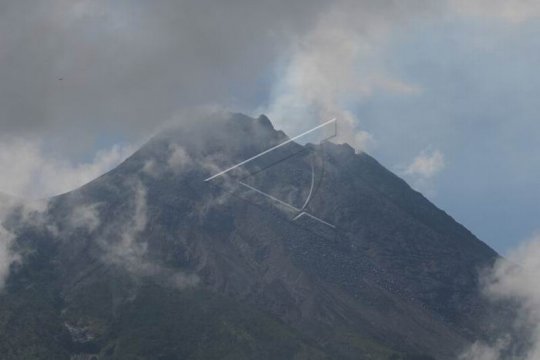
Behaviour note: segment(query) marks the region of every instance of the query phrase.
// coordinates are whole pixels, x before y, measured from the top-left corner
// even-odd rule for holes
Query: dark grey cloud
[[[69,145],[77,145],[85,135],[109,131],[141,133],[148,131],[183,107],[210,103],[243,107],[268,86],[272,65],[294,34],[302,34],[325,8],[324,1],[255,1],[239,0],[225,1],[191,0],[183,1],[161,0],[154,1],[124,0],[117,1],[91,0],[14,1],[1,0],[0,7],[0,129],[3,134],[50,136],[59,133],[65,142],[67,133],[78,139]]]
[[[260,1],[238,0],[157,0],[153,1],[133,0],[52,0],[48,2],[0,0],[0,130],[5,134],[45,137],[56,136],[54,140],[66,143],[68,149],[80,147],[97,134],[136,134],[147,133],[182,108],[210,104],[224,105],[236,110],[254,110],[263,105],[276,81],[276,65],[290,60],[295,51],[291,46],[312,42],[321,30],[321,18],[328,18],[324,30],[330,26],[351,28],[351,34],[368,31],[378,22],[385,28],[401,19],[432,12],[435,6],[425,0],[412,0],[404,4],[391,0],[372,0],[327,2],[320,0],[266,0]],[[341,12],[348,16],[327,16]],[[315,27],[317,32],[307,37]]]
[[[282,120],[293,122],[338,114],[350,142],[374,144],[369,150],[385,163],[406,166],[424,149],[439,150],[448,163],[444,175],[437,178],[437,187],[445,186],[439,203],[466,220],[484,213],[459,199],[465,190],[467,199],[497,199],[485,194],[500,189],[491,179],[469,176],[467,186],[456,187],[455,176],[446,176],[459,161],[461,174],[475,174],[479,163],[490,164],[494,174],[502,156],[490,157],[492,148],[498,150],[499,144],[536,143],[536,81],[529,70],[537,55],[533,27],[516,41],[503,41],[511,29],[540,15],[536,3],[521,0],[513,6],[502,0],[446,0],[439,2],[424,0],[337,0],[331,3],[320,0],[198,0],[52,0],[48,1],[0,0],[0,191],[23,196],[39,197],[70,190],[115,166],[152,130],[187,107],[202,105],[223,105],[235,111],[269,112],[278,126],[292,134],[306,129],[306,125],[285,127]],[[487,151],[465,152],[472,136],[482,133],[485,126],[495,129],[504,123],[505,137],[522,130],[528,137],[506,141],[496,136]],[[534,148],[523,145],[521,154],[504,152],[504,164],[525,180],[518,185],[536,184],[537,172],[528,170],[520,159]],[[465,17],[476,25],[489,22],[497,31],[485,30],[486,38],[472,38],[470,28],[454,35],[442,19]],[[494,55],[480,60],[469,50],[460,52],[450,45],[473,43],[483,48],[488,40],[506,46]],[[523,205],[523,201],[538,203],[536,192],[524,190],[512,211],[504,200],[489,207],[489,211],[499,211],[503,219]],[[406,46],[403,37],[433,36],[433,42]],[[502,54],[517,54],[520,63],[500,62]],[[537,223],[533,211],[528,211],[527,229]],[[442,77],[438,68],[445,65],[453,71]],[[470,226],[486,239],[495,235]],[[427,24],[441,23],[439,36]],[[527,120],[493,123],[501,117]],[[499,93],[497,98],[487,96],[484,87]],[[515,182],[504,176],[507,185],[510,194]],[[515,92],[515,85],[527,84],[525,91]],[[509,42],[522,45],[507,51]],[[113,146],[122,140],[132,146]],[[507,224],[508,233],[516,231]],[[461,70],[470,69],[471,76]]]
[[[0,166],[3,170],[0,180],[0,189],[21,196],[40,197],[73,189],[122,160],[130,146],[114,147],[120,141],[136,144],[149,135],[161,124],[175,117],[186,108],[208,105],[224,106],[234,110],[252,112],[272,109],[268,104],[282,98],[279,93],[281,76],[294,79],[299,64],[308,57],[334,52],[337,39],[324,35],[335,28],[351,38],[346,44],[354,42],[357,32],[364,33],[377,22],[388,24],[394,19],[406,17],[425,4],[424,0],[412,0],[407,7],[397,6],[394,1],[365,0],[358,2],[346,0],[330,3],[319,0],[262,1],[170,0],[143,1],[139,0],[52,0],[47,2],[0,0],[0,151]],[[320,82],[334,82],[333,68],[341,67],[346,78],[352,64],[341,59],[354,60],[347,46],[331,57],[336,60],[322,74]],[[310,83],[305,81],[296,91],[295,96],[303,96]],[[284,75],[276,71],[280,66],[293,69]],[[102,156],[93,156],[97,151],[105,151]],[[316,41],[320,34],[324,41]],[[318,97],[330,96],[322,92]]]

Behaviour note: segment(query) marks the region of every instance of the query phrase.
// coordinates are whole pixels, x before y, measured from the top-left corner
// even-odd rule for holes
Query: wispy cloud
[[[132,211],[125,214],[114,221],[107,222],[104,233],[96,235],[98,242],[104,251],[102,260],[107,263],[122,267],[134,276],[153,277],[171,286],[181,288],[197,285],[200,280],[197,274],[186,273],[180,269],[165,267],[150,256],[147,230],[149,223],[149,214],[147,198],[147,189],[140,180],[135,180],[124,183],[131,193],[129,201],[129,209]]]
[[[414,158],[411,164],[407,166],[403,173],[406,175],[420,178],[429,179],[433,177],[443,170],[445,166],[445,162],[443,154],[438,150],[432,151],[422,151],[418,156]]]
[[[517,307],[514,321],[511,328],[492,344],[480,343],[475,344],[463,354],[462,360],[505,360],[509,359],[524,360],[536,360],[540,358],[540,288],[537,283],[540,275],[540,235],[536,235],[529,241],[518,248],[505,259],[500,259],[483,280],[485,284],[484,293],[494,301],[512,301]],[[527,347],[516,353],[514,347],[515,339]]]
[[[147,242],[139,237],[140,233],[146,229],[147,223],[146,189],[141,182],[137,181],[132,184],[126,184],[132,192],[131,204],[127,210],[133,212],[119,223],[113,221],[108,224],[110,234],[107,234],[102,243],[106,250],[105,255],[108,262],[125,265],[128,269],[137,269],[147,250]]]
[[[0,194],[0,291],[2,290],[14,264],[24,261],[23,256],[16,248],[16,233],[17,229],[26,226],[44,225],[44,220],[43,215],[47,207],[47,201],[30,201],[26,202]],[[6,226],[6,220],[16,213],[18,221],[10,226]]]
[[[110,148],[99,151],[90,162],[73,163],[64,157],[60,158],[47,153],[43,144],[39,142],[22,139],[4,139],[0,143],[0,191],[23,198],[41,198],[66,192],[74,189],[96,178],[117,165],[133,153],[133,147],[116,145]]]
[[[192,160],[186,151],[181,145],[172,143],[169,147],[170,153],[169,159],[168,157],[167,163],[170,169],[177,174],[183,171],[192,164]]]
[[[99,207],[104,204],[98,203],[94,203],[92,204],[87,204],[79,205],[75,206],[69,215],[67,221],[68,226],[68,230],[71,231],[78,229],[85,229],[90,232],[94,231],[98,228],[101,223],[101,220],[99,214]]]
[[[434,178],[446,167],[445,158],[442,152],[438,150],[424,150],[414,158],[411,163],[404,167],[399,168],[397,172],[404,176],[407,180],[411,181],[411,185],[418,190],[428,195],[434,195],[435,193]]]
[[[298,133],[301,127],[308,128],[315,123],[338,117],[340,126],[337,141],[347,142],[360,151],[366,150],[372,142],[373,136],[362,129],[361,124],[349,105],[360,103],[376,93],[387,93],[409,96],[417,94],[422,90],[417,85],[408,83],[392,73],[379,61],[383,55],[390,31],[398,26],[405,18],[390,5],[371,6],[370,2],[361,2],[337,1],[330,10],[320,17],[315,27],[304,36],[299,38],[292,48],[292,53],[282,72],[276,74],[278,79],[274,85],[269,106],[263,110],[269,114],[279,127],[292,134]],[[411,18],[418,4],[413,1],[406,12]]]
[[[9,274],[10,268],[13,263],[19,261],[20,257],[12,248],[15,237],[15,235],[6,229],[5,229],[3,225],[0,225],[0,290],[2,289]]]

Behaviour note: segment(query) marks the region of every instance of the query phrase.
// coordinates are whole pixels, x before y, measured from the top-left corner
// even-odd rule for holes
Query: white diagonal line
[[[231,167],[216,174],[204,180],[206,182],[211,180],[239,167],[244,165],[264,155],[296,140],[302,137],[331,123],[336,122],[336,118],[333,119],[315,127],[301,134],[289,139],[286,141],[277,145],[258,154]]]
[[[330,227],[335,229],[336,227],[333,225],[309,213],[305,212],[301,212],[300,214],[296,216],[293,220],[296,220],[305,215],[326,225]]]
[[[301,209],[302,210],[304,210],[306,208],[310,201],[313,191],[315,183],[315,176],[314,161],[312,157],[311,166],[311,171],[312,169],[311,178],[311,184],[309,192],[305,202],[304,203]]]
[[[295,207],[281,200],[270,195],[251,186],[240,181],[239,182],[240,184],[258,193],[289,208],[296,211],[301,211],[297,216],[293,218],[293,222],[294,221],[305,215],[330,227],[335,229],[336,227],[333,225],[311,214]]]
[[[295,211],[299,211],[301,210],[281,200],[270,195],[251,186],[240,181],[239,182],[240,184],[264,196],[270,198],[270,199],[279,203]]]

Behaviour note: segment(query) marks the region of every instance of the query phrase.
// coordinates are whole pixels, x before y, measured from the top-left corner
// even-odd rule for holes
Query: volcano
[[[301,144],[293,141],[209,182],[212,176],[287,141],[287,135],[275,129],[267,117],[251,118],[241,114],[220,113],[201,117],[159,133],[117,168],[76,190],[47,200],[46,209],[25,214],[15,207],[3,226],[16,235],[12,246],[21,259],[13,264],[0,298],[0,349],[1,359],[356,359],[454,359],[470,342],[490,336],[482,325],[492,309],[481,294],[478,274],[500,257],[491,248],[366,153],[357,153],[348,145],[329,142]]]

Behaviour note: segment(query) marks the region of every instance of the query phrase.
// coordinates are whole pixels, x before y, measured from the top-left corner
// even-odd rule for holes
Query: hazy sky
[[[100,174],[121,161],[162,123],[181,117],[182,109],[199,106],[222,107],[251,114],[268,113],[277,126],[293,133],[336,115],[341,122],[341,140],[366,150],[495,248],[505,252],[540,229],[540,103],[537,98],[540,93],[540,3],[532,0],[406,0],[340,0],[332,2],[313,0],[152,0],[52,0],[48,1],[0,0],[0,191],[21,196],[40,197],[70,190]]]

